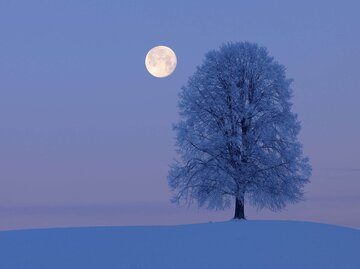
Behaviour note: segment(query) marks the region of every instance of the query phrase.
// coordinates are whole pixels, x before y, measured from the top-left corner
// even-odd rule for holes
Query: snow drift
[[[350,269],[360,269],[360,230],[322,224],[285,221],[230,221],[230,222],[175,226],[118,227],[78,228],[26,230],[0,232],[0,269],[51,269],[64,268],[68,269],[93,268],[153,269],[232,268],[269,268],[278,269],[313,268],[328,269],[333,268]]]

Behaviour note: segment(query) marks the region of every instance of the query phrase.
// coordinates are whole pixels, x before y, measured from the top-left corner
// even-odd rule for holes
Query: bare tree
[[[269,56],[265,48],[252,43],[227,43],[218,50],[208,52],[203,63],[189,79],[180,94],[179,106],[181,119],[174,127],[177,134],[177,150],[180,158],[171,165],[168,177],[170,187],[174,193],[173,202],[184,201],[188,203],[197,202],[199,206],[206,206],[210,209],[223,209],[235,204],[235,219],[245,219],[244,206],[246,200],[259,209],[266,207],[273,210],[282,209],[288,203],[295,203],[303,198],[303,185],[308,182],[311,174],[311,168],[307,158],[303,157],[302,147],[296,138],[301,128],[296,114],[291,111],[292,105],[290,101],[292,96],[291,81],[285,76],[285,68]]]

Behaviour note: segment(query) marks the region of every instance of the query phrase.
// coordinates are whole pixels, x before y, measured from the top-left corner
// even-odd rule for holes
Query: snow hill
[[[7,269],[86,269],[93,268],[106,269],[110,268],[129,269],[207,269],[218,268],[255,269],[259,268],[284,269],[328,269],[332,268],[345,269],[360,269],[360,230],[315,223],[284,221],[228,221],[230,222],[175,226],[115,227],[81,228],[49,229],[10,231],[0,232],[0,269]]]

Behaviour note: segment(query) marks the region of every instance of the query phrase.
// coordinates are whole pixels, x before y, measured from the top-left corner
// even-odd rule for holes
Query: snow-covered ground
[[[322,224],[286,221],[230,221],[230,222],[175,226],[119,227],[44,229],[0,232],[0,269],[55,269],[59,268],[70,269],[86,269],[93,268],[106,269],[110,268],[129,269],[184,269],[239,268],[254,269],[258,268],[285,269],[329,269],[333,268],[344,269],[360,269],[360,230]]]

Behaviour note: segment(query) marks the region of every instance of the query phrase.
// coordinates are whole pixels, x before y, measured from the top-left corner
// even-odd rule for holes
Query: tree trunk
[[[244,209],[244,205],[242,201],[238,198],[236,198],[235,205],[235,210],[234,219],[245,219]]]

